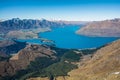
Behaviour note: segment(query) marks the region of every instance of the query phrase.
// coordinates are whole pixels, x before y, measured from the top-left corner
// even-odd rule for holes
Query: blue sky
[[[61,20],[84,21],[91,21],[102,20],[116,18],[120,18],[120,0],[0,0],[0,19],[9,19],[18,17],[22,19],[39,19],[44,18],[50,20]]]

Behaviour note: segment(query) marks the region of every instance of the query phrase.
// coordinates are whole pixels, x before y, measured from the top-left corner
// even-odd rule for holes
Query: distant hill
[[[88,21],[66,21],[62,20],[64,21],[60,20],[62,21],[56,21],[54,22],[63,23],[67,25],[84,25],[90,22]]]
[[[76,32],[77,34],[89,36],[98,37],[120,37],[120,19],[118,18],[115,19],[102,21],[98,21],[92,22],[83,27]]]

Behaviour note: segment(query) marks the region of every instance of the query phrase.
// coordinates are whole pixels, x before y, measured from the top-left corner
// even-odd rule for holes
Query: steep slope
[[[114,19],[112,20],[98,21],[90,23],[77,31],[76,33],[82,35],[90,36],[105,37],[120,37],[120,19]]]
[[[114,42],[110,44],[109,44],[106,46],[97,51],[93,56],[91,60],[84,62],[84,65],[80,66],[79,67],[78,69],[74,70],[69,73],[70,77],[69,76],[67,80],[120,80],[120,40],[119,40]]]

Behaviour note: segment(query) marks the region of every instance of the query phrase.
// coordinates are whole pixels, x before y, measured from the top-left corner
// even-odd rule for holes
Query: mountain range
[[[0,23],[0,33],[6,33],[12,30],[12,31],[15,30],[25,29],[38,28],[51,27],[57,27],[59,24],[59,26],[63,26],[64,24],[65,23],[60,23],[49,21],[44,19],[40,20],[26,19],[22,19],[24,20],[17,18],[13,18],[13,19],[2,21]]]

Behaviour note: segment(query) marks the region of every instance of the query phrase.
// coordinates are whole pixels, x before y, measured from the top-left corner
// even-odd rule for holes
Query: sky
[[[0,19],[3,20],[14,18],[29,19],[39,19],[43,18],[49,20],[59,20],[76,21],[96,21],[110,19],[116,18],[120,18],[120,0],[0,0]]]

